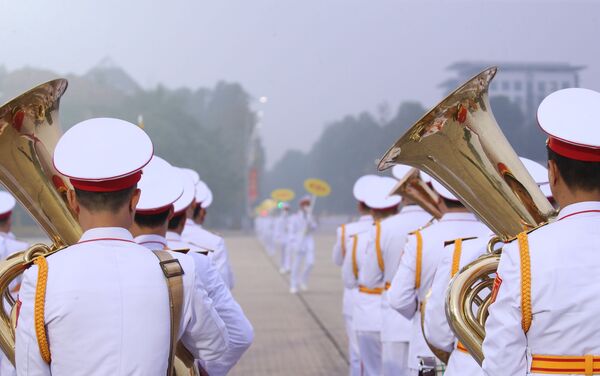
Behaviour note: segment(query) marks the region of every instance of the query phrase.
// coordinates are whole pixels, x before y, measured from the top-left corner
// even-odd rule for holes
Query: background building
[[[443,82],[439,86],[449,93],[469,79],[486,68],[492,66],[499,66],[498,72],[490,87],[490,96],[506,96],[515,104],[519,106],[525,118],[535,117],[538,105],[550,93],[559,89],[579,86],[579,73],[585,66],[574,66],[567,63],[528,63],[510,62],[500,63],[459,61],[449,66],[448,70],[455,72],[457,76]]]

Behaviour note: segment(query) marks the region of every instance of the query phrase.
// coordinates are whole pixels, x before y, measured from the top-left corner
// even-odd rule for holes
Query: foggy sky
[[[265,112],[261,132],[270,166],[289,148],[307,150],[328,122],[365,110],[375,112],[378,104],[387,101],[394,113],[400,101],[415,99],[430,107],[443,96],[437,85],[451,74],[444,69],[453,62],[462,59],[493,61],[563,62],[589,66],[581,75],[581,86],[600,90],[600,48],[597,40],[600,35],[600,1],[498,0],[425,1],[387,0],[312,0],[292,1],[276,0],[152,1],[148,0],[66,1],[0,0],[0,9],[4,15],[0,30],[0,64],[12,70],[24,66],[52,69],[60,73],[84,73],[108,55],[146,88],[161,83],[170,88],[185,86],[193,88],[211,86],[221,79],[240,82],[254,97],[269,96],[269,103],[254,105]]]

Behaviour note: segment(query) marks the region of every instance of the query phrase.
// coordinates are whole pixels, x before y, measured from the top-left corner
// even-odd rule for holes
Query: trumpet
[[[428,173],[448,189],[504,242],[512,241],[520,232],[541,226],[555,215],[555,210],[529,174],[503,134],[491,111],[488,94],[488,88],[497,71],[496,66],[483,71],[468,81],[452,93],[426,114],[395,142],[381,159],[378,168],[384,170],[398,163],[410,165]],[[458,274],[452,281],[448,291],[446,310],[449,323],[458,338],[480,364],[483,359],[482,344],[485,333],[484,325],[490,300],[494,274],[498,264],[499,254],[493,253],[474,262]]]

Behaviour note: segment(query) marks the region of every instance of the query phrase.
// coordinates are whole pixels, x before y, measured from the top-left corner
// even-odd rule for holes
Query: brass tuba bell
[[[426,211],[436,219],[440,219],[443,214],[444,208],[440,205],[441,199],[437,193],[421,178],[419,170],[415,168],[411,168],[406,174],[396,185],[390,193],[390,195],[396,194],[408,198],[417,203],[420,207]]]
[[[503,241],[511,241],[522,231],[535,228],[546,222],[555,212],[552,206],[540,190],[519,159],[500,129],[491,111],[488,95],[488,86],[498,70],[494,67],[481,72],[452,93],[411,127],[385,154],[378,165],[379,170],[384,170],[397,163],[411,165],[431,175],[453,193]],[[458,338],[480,364],[483,359],[481,347],[485,334],[484,325],[490,300],[491,288],[499,257],[496,253],[483,257],[463,269],[452,281],[448,293],[446,309],[449,323]]]

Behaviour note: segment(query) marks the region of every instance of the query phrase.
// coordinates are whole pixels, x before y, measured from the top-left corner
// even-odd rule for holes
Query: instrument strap
[[[178,259],[174,258],[168,251],[154,251],[153,252],[159,260],[160,265],[166,280],[169,295],[170,317],[170,327],[171,333],[167,376],[173,376],[174,372],[175,356],[176,348],[184,347],[178,343],[177,338],[179,330],[181,318],[183,302],[183,277],[184,272],[180,264]]]

